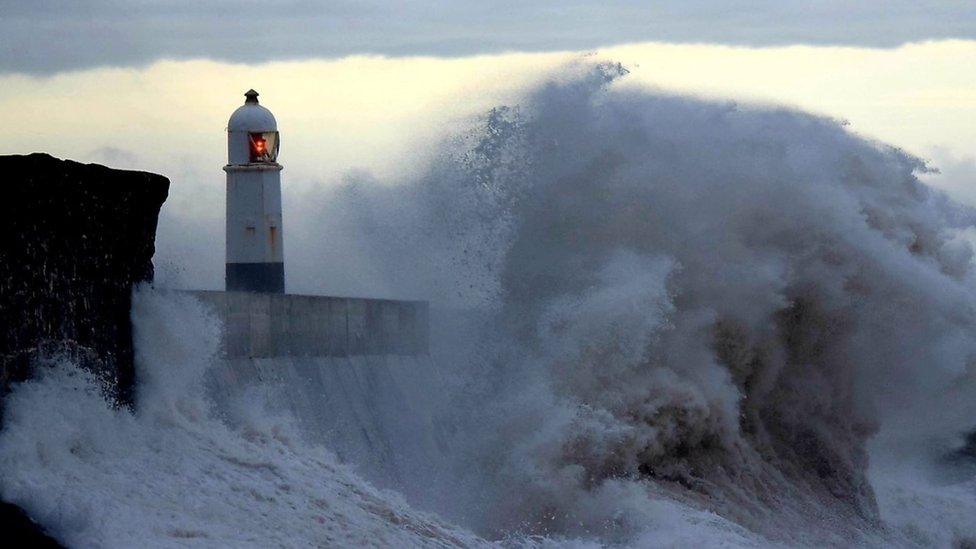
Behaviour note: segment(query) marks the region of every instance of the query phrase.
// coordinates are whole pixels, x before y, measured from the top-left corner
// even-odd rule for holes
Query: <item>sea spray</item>
[[[4,499],[19,504],[63,542],[72,547],[197,546],[269,547],[274,546],[483,546],[476,537],[409,508],[397,495],[372,488],[338,463],[328,450],[303,443],[292,418],[270,413],[259,399],[237,409],[250,412],[236,419],[241,428],[231,429],[214,416],[202,382],[216,354],[219,328],[191,296],[142,290],[136,294],[134,312],[139,382],[138,408],[135,414],[109,406],[92,376],[69,362],[42,366],[38,380],[19,385],[9,397],[7,422],[0,436],[0,490]]]
[[[441,423],[453,432],[453,460],[432,477],[412,480],[428,488],[428,505],[491,536],[514,531],[633,543],[673,522],[700,523],[689,508],[716,515],[775,541],[793,544],[922,543],[886,526],[868,478],[867,440],[893,430],[912,441],[942,440],[947,452],[976,421],[973,397],[944,399],[951,387],[971,374],[976,351],[971,232],[976,214],[917,180],[927,166],[907,153],[850,133],[837,121],[784,108],[712,102],[657,93],[627,85],[620,66],[580,64],[567,68],[520,99],[517,107],[496,108],[470,130],[446,140],[428,169],[391,187],[355,180],[334,195],[322,192],[311,228],[324,235],[340,231],[403,295],[431,295],[444,316],[456,313],[433,337],[439,364],[455,383],[441,409]],[[647,511],[680,502],[680,513]],[[910,422],[921,415],[941,418],[931,425]],[[443,492],[455,485],[465,486],[445,502]],[[424,502],[423,488],[404,488]]]

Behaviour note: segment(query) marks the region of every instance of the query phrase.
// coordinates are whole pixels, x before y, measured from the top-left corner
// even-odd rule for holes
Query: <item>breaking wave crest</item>
[[[447,484],[464,481],[467,488],[440,511],[491,536],[513,531],[617,542],[637,542],[682,520],[701,525],[708,515],[732,533],[735,525],[770,542],[822,544],[952,544],[975,535],[965,522],[895,524],[887,519],[868,477],[868,440],[892,440],[920,463],[937,463],[962,445],[962,436],[976,424],[973,249],[973,212],[919,181],[926,164],[903,151],[853,135],[833,120],[788,109],[702,101],[627,87],[620,65],[579,65],[558,74],[513,106],[494,109],[469,130],[447,140],[426,172],[393,189],[354,179],[328,200],[320,231],[359,226],[361,241],[394,287],[416,295],[434,295],[459,317],[437,335],[448,372],[467,372],[441,413],[455,433],[456,466]],[[943,473],[926,465],[926,483]],[[653,543],[678,539],[673,529]]]

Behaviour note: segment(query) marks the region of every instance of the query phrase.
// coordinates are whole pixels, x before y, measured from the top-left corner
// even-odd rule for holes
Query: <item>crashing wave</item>
[[[440,296],[441,305],[475,317],[477,328],[437,338],[452,370],[467,372],[461,397],[446,404],[443,414],[458,434],[456,476],[472,483],[475,498],[443,510],[488,533],[524,532],[626,542],[656,528],[646,510],[669,500],[717,515],[777,542],[846,544],[899,537],[883,524],[868,473],[867,441],[880,429],[904,431],[910,418],[942,408],[947,390],[972,373],[976,351],[971,234],[975,213],[919,181],[926,164],[902,151],[852,134],[836,121],[788,109],[710,102],[628,87],[619,65],[577,65],[528,93],[517,106],[493,109],[474,130],[449,140],[426,172],[393,189],[353,183],[334,197],[335,215],[345,225],[363,225],[362,244],[407,293]],[[972,397],[956,398],[938,421],[902,435],[939,438],[948,446],[975,423]]]

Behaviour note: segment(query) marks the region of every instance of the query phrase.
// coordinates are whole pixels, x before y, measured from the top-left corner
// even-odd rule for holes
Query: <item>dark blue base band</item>
[[[284,293],[284,272],[283,263],[226,263],[225,282],[227,291],[257,292],[268,293]]]

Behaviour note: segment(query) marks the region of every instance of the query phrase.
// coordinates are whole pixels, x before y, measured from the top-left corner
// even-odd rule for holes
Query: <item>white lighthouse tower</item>
[[[270,111],[259,104],[257,92],[252,89],[245,93],[246,102],[232,114],[228,123],[228,163],[224,168],[227,182],[226,205],[226,261],[225,282],[227,291],[284,293],[284,277],[280,172],[283,168],[277,161],[279,142],[276,120]]]

